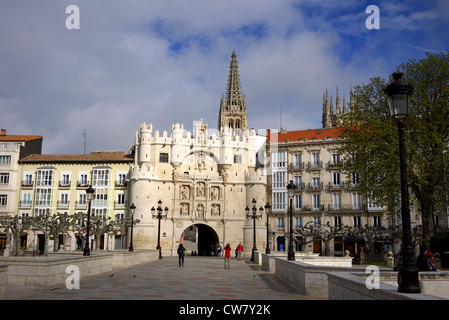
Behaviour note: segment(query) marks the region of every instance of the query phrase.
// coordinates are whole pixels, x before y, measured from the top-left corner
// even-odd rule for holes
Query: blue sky
[[[249,126],[258,129],[277,129],[281,126],[289,130],[296,130],[321,127],[322,96],[327,87],[335,102],[336,87],[348,102],[350,88],[377,76],[386,78],[397,66],[410,60],[424,58],[426,52],[440,52],[449,48],[449,0],[416,1],[302,0],[227,0],[132,0],[41,0],[1,1],[0,9],[0,128],[6,128],[8,134],[38,134],[44,136],[44,153],[61,154],[78,154],[83,152],[83,128],[87,133],[87,152],[99,150],[127,150],[134,142],[135,134],[142,122],[151,123],[160,131],[170,131],[172,124],[178,122],[191,130],[193,121],[204,119],[211,129],[217,126],[219,102],[226,88],[232,50],[236,51],[243,93],[247,96]],[[68,5],[76,5],[80,11],[80,30],[67,30],[65,23],[69,15],[65,12]],[[366,29],[365,21],[371,15],[364,12],[370,4],[379,7],[380,29]]]

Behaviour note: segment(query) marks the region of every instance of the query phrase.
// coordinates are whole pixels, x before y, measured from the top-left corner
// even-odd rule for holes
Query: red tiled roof
[[[27,156],[18,161],[20,162],[33,163],[40,163],[63,162],[126,162],[131,162],[134,160],[134,156],[130,154],[126,154],[123,152],[93,152],[89,154],[84,155],[55,155],[33,154]]]
[[[0,141],[11,142],[25,141],[29,141],[41,139],[43,138],[43,136],[31,135],[0,135]]]
[[[294,131],[290,131],[279,133],[273,133],[268,130],[268,140],[272,143],[296,142],[301,141],[308,141],[330,139],[335,139],[340,138],[342,133],[341,128],[337,127],[327,128],[311,129]]]

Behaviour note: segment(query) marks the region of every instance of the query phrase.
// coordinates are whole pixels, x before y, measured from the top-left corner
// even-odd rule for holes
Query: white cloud
[[[161,131],[170,130],[172,122],[182,122],[188,131],[193,121],[203,118],[210,128],[216,127],[221,96],[226,89],[231,52],[235,49],[239,63],[242,88],[247,100],[250,126],[257,128],[279,128],[279,107],[282,106],[283,126],[290,130],[320,126],[323,91],[327,88],[334,97],[336,88],[348,99],[349,88],[378,75],[387,75],[395,66],[416,55],[394,48],[390,42],[382,42],[378,33],[367,33],[363,28],[366,16],[360,1],[275,1],[269,0],[247,1],[174,0],[144,1],[30,1],[0,3],[0,37],[5,45],[0,46],[0,60],[2,64],[0,75],[0,127],[7,127],[9,134],[43,134],[45,153],[82,153],[83,142],[81,134],[86,128],[88,137],[88,152],[101,149],[126,150],[134,141],[135,133],[142,122],[150,122]],[[65,7],[71,4],[79,5],[81,30],[66,30],[65,25]],[[406,13],[417,21],[426,19],[426,13],[410,11]],[[384,46],[394,54],[383,54]],[[417,47],[426,43],[416,42]],[[399,12],[400,8],[390,6]]]

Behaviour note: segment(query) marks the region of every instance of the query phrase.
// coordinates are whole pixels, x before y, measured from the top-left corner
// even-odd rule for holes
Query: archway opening
[[[187,254],[193,253],[194,255],[203,256],[208,256],[217,255],[217,249],[219,242],[218,236],[214,229],[204,224],[194,224],[185,229],[181,237],[181,241],[186,249]]]

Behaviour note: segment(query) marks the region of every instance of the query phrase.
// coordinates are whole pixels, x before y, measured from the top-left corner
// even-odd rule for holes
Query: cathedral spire
[[[247,123],[246,100],[242,94],[239,76],[238,64],[235,51],[234,49],[231,56],[230,69],[228,79],[226,94],[224,100],[223,97],[220,105],[219,124],[219,131],[221,128],[228,127],[234,129],[238,129],[247,130]]]

